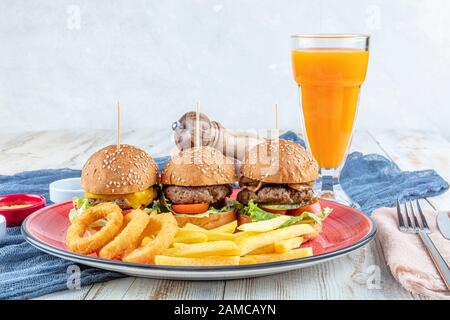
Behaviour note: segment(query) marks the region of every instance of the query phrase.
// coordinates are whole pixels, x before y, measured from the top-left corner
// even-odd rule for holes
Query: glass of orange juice
[[[294,77],[299,87],[302,116],[304,131],[308,148],[318,163],[320,168],[321,178],[316,186],[321,197],[328,198],[346,204],[353,205],[352,201],[345,193],[339,183],[339,175],[346,158],[351,141],[356,116],[361,85],[365,79],[369,56],[369,36],[365,35],[293,35],[291,55]]]

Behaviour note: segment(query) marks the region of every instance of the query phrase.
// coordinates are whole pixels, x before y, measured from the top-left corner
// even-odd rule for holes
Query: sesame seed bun
[[[216,228],[231,222],[237,219],[236,214],[234,211],[212,214],[207,217],[203,217],[199,218],[194,215],[175,215],[179,227],[184,227],[188,223],[196,225],[200,227],[208,230]]]
[[[318,165],[313,156],[301,146],[291,141],[280,139],[278,140],[269,140],[260,144],[249,150],[243,159],[240,171],[241,176],[251,179],[268,183],[285,184],[305,183],[315,181],[318,177]]]
[[[86,162],[82,170],[81,184],[85,190],[90,193],[103,195],[122,194],[128,194],[147,189],[157,183],[157,166],[151,157],[143,150],[130,145],[122,144],[118,150],[116,145],[111,145],[101,149],[94,153]]]
[[[208,186],[233,183],[237,179],[234,162],[232,159],[226,157],[216,149],[209,147],[204,146],[197,148],[191,148],[182,151],[168,161],[162,173],[161,182],[166,185],[189,186]]]

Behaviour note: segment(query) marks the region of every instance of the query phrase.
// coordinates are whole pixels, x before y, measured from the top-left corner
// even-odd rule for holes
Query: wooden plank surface
[[[374,242],[349,255],[313,267],[272,276],[250,279],[227,281],[211,281],[205,282],[157,280],[129,277],[85,287],[80,290],[59,292],[39,298],[44,299],[239,299],[403,299],[420,298],[405,291],[392,277],[386,265],[379,243]],[[61,131],[32,133],[4,136],[0,140],[0,163],[2,163],[0,174],[9,174],[26,170],[67,167],[79,169],[90,154],[101,146],[113,143],[116,135],[111,131],[81,132]],[[403,170],[415,170],[429,168],[435,168],[445,179],[450,180],[448,165],[450,163],[449,142],[437,134],[374,130],[369,132],[363,130],[355,134],[352,149],[367,153],[375,153],[384,154],[398,163]],[[175,149],[170,130],[141,130],[124,132],[122,136],[122,142],[139,145],[155,157],[169,154]],[[369,290],[366,283],[371,274],[373,266],[379,267],[381,278],[381,288]],[[448,194],[431,200],[432,204],[440,208],[450,208],[450,198]]]
[[[223,294],[225,283],[224,281],[183,281],[161,280],[142,278],[136,278],[132,285],[126,293],[123,299],[132,300],[136,299],[155,300],[163,299],[198,300],[204,299],[207,300],[219,300],[223,298]]]

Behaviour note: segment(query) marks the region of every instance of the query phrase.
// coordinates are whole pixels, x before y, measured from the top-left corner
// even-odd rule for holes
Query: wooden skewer
[[[117,101],[117,148],[119,151],[120,147],[120,103],[118,99]]]
[[[279,135],[279,116],[278,107],[278,103],[276,103],[275,106],[275,129],[276,139],[278,139]]]
[[[275,107],[275,128],[278,133],[279,127],[278,111],[278,105],[276,102]]]
[[[195,147],[199,148],[200,146],[200,118],[199,107],[199,103],[197,100],[196,107],[196,117],[195,134]]]

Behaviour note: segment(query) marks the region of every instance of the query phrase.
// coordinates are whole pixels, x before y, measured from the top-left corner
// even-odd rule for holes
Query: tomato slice
[[[276,214],[285,214],[289,211],[287,210],[279,210],[271,209],[263,207],[262,209],[267,212],[273,213]]]
[[[319,201],[315,202],[315,203],[301,207],[297,209],[293,209],[288,211],[288,214],[294,216],[298,216],[302,214],[304,212],[309,212],[319,216],[321,215],[322,211],[321,205],[320,205]]]
[[[207,203],[200,203],[196,204],[172,204],[171,209],[177,213],[184,214],[197,214],[205,212],[209,209],[209,204]]]

